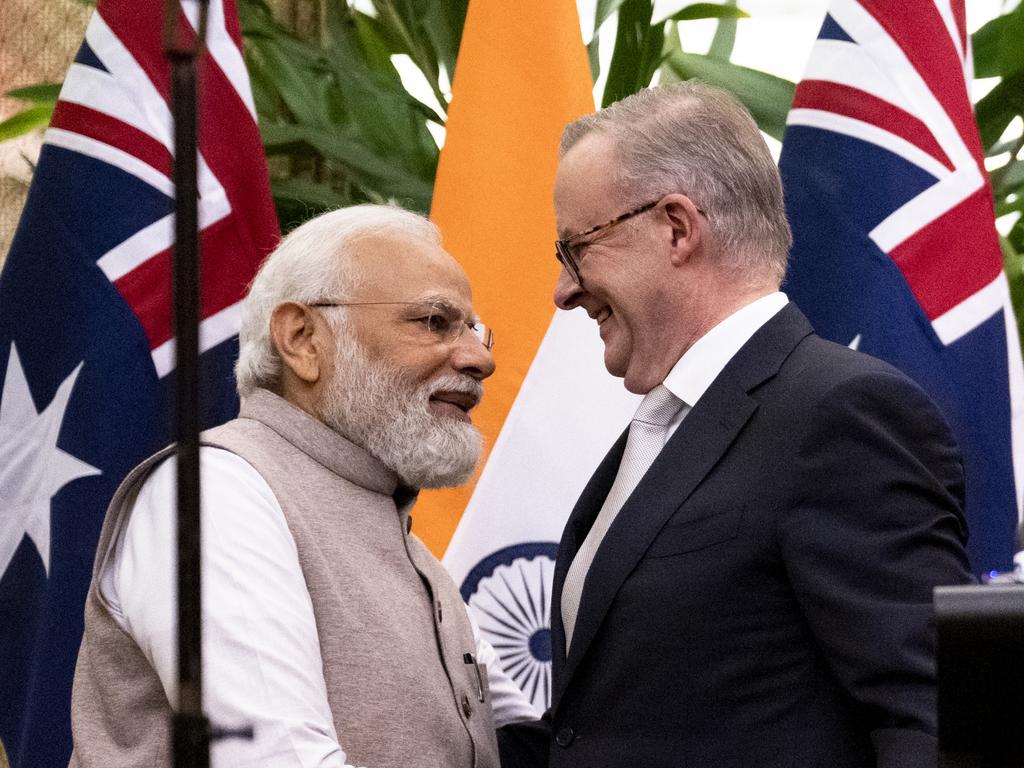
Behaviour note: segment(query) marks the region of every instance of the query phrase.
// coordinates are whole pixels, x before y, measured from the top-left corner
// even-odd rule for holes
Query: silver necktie
[[[617,474],[602,507],[587,536],[569,567],[562,590],[561,611],[565,632],[567,653],[570,646],[586,576],[600,544],[621,508],[652,464],[664,445],[668,425],[684,403],[663,385],[659,385],[644,397],[630,425],[626,443]]]

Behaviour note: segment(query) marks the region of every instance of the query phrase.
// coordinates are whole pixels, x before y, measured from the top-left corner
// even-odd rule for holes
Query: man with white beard
[[[391,206],[361,206],[325,214],[290,233],[264,263],[244,301],[236,379],[242,402],[240,418],[204,434],[202,443],[204,711],[217,726],[254,725],[255,738],[217,741],[211,750],[213,766],[367,766],[371,768],[498,768],[494,727],[535,715],[473,626],[455,584],[411,531],[410,509],[419,488],[460,484],[469,478],[480,456],[481,438],[468,415],[483,395],[481,382],[493,372],[492,339],[473,312],[469,282],[460,266],[441,248],[437,230],[422,217]],[[168,765],[170,709],[177,702],[174,523],[174,463],[167,448],[132,471],[111,503],[100,541],[74,686],[72,767]]]

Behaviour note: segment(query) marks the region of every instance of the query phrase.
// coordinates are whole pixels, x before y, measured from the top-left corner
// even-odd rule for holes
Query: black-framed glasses
[[[555,240],[556,257],[566,270],[570,276],[578,285],[582,285],[579,269],[579,263],[573,250],[575,242],[601,231],[606,230],[631,218],[654,208],[662,200],[661,196],[657,200],[647,203],[614,218],[609,221],[563,239]]]
[[[493,330],[476,320],[472,320],[460,309],[449,303],[442,301],[411,302],[407,301],[383,301],[361,302],[322,301],[307,304],[311,307],[354,307],[377,306],[406,306],[415,308],[410,314],[409,320],[420,324],[426,332],[442,343],[454,343],[466,329],[470,330],[487,350],[492,350],[494,343]]]

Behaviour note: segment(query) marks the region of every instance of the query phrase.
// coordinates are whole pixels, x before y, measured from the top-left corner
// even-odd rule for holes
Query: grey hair
[[[614,178],[619,192],[627,198],[623,206],[640,205],[672,192],[686,193],[707,214],[722,266],[755,277],[767,275],[782,282],[793,237],[785,212],[781,180],[775,163],[749,111],[728,92],[693,80],[642,91],[568,124],[561,137],[560,157],[590,132],[603,134],[613,141],[618,160]]]
[[[236,385],[240,397],[245,398],[258,388],[277,389],[281,374],[281,361],[270,339],[270,320],[275,307],[287,301],[310,303],[329,299],[346,298],[359,287],[360,276],[353,259],[360,241],[383,235],[401,235],[440,245],[440,234],[435,226],[421,215],[394,206],[382,205],[361,205],[328,212],[305,223],[288,234],[266,258],[252,282],[243,303],[239,341],[239,357],[235,367]],[[341,326],[331,323],[336,330]]]

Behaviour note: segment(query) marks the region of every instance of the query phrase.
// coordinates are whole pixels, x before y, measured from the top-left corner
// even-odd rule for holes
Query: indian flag
[[[559,138],[565,123],[594,109],[590,77],[573,0],[523,0],[513,5],[495,0],[470,0],[462,38],[444,148],[439,162],[432,214],[443,235],[445,247],[460,261],[471,279],[477,312],[495,330],[497,371],[485,384],[486,397],[473,418],[487,439],[488,453],[475,481],[466,488],[424,492],[415,510],[415,531],[445,563],[507,670],[541,712],[550,700],[550,594],[555,555],[564,524],[588,477],[634,413],[638,400],[604,370],[602,345],[593,322],[582,311],[556,312],[551,297],[560,268],[554,256],[555,223],[551,200]]]

